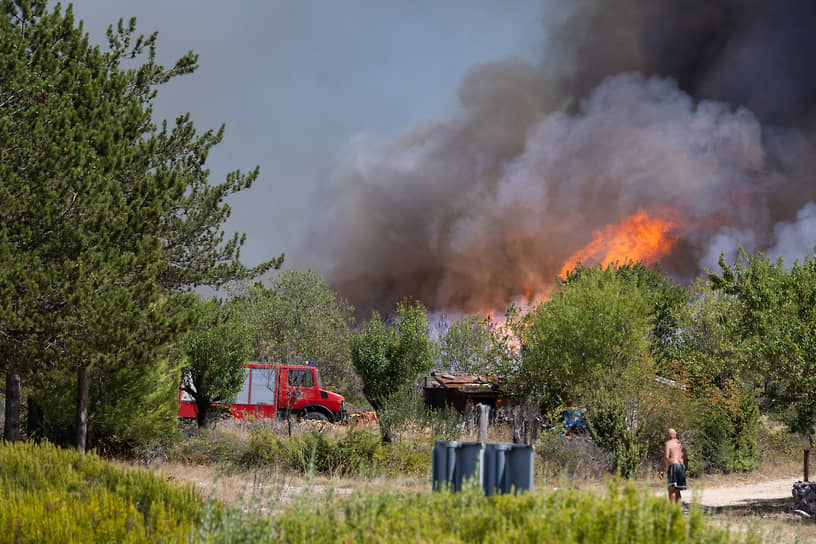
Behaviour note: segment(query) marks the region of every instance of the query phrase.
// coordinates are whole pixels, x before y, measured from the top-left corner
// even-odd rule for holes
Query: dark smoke
[[[517,60],[474,66],[459,87],[460,113],[454,118],[418,128],[387,144],[360,143],[338,172],[331,211],[311,240],[311,249],[328,257],[328,280],[358,307],[389,309],[403,295],[419,298],[432,308],[472,311],[502,308],[525,290],[545,293],[567,257],[590,241],[593,232],[639,210],[672,207],[684,218],[675,247],[660,265],[679,280],[686,280],[715,265],[721,250],[732,256],[737,243],[791,260],[811,253],[816,242],[816,200],[814,134],[816,123],[816,3],[811,0],[780,2],[753,0],[571,0],[550,0],[540,63],[532,65]]]

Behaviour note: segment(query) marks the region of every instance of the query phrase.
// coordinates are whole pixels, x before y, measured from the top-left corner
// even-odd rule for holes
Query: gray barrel
[[[447,487],[455,491],[460,491],[463,483],[466,479],[476,477],[480,483],[482,479],[482,459],[483,451],[482,444],[478,442],[436,441],[432,455],[433,466],[432,470],[433,488],[435,492]]]
[[[483,485],[486,495],[501,494],[512,492],[533,491],[534,469],[534,446],[519,444],[501,444],[486,444],[484,455]]]

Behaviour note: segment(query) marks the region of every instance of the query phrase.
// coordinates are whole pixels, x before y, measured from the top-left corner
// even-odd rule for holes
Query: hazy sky
[[[73,8],[94,43],[104,44],[107,25],[135,15],[139,33],[159,32],[158,50],[161,62],[169,64],[191,49],[200,55],[197,73],[179,78],[160,88],[155,104],[158,120],[190,112],[200,132],[226,123],[226,138],[208,159],[212,181],[221,181],[226,172],[261,165],[261,178],[251,190],[230,200],[234,212],[227,229],[247,233],[248,239],[242,254],[246,264],[254,264],[285,251],[288,267],[309,268],[304,239],[319,205],[314,193],[326,181],[351,143],[360,138],[388,139],[422,122],[454,116],[457,106],[457,88],[470,67],[478,63],[517,57],[529,61],[538,57],[542,31],[542,11],[539,0],[428,0],[418,1],[246,0],[230,2],[205,0],[81,0]]]

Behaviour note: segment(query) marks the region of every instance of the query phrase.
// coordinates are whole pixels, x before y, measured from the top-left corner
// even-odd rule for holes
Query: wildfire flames
[[[593,240],[585,247],[572,255],[562,267],[560,274],[563,277],[579,263],[595,264],[599,263],[603,266],[617,262],[621,263],[641,261],[647,264],[653,263],[669,253],[673,245],[679,237],[676,233],[677,222],[671,219],[654,216],[643,210],[639,210],[626,218],[618,225],[611,225],[593,233]]]

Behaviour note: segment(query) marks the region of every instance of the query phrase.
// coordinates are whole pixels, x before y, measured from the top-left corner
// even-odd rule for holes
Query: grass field
[[[302,474],[280,467],[259,466],[252,469],[217,469],[215,464],[194,465],[176,462],[155,463],[151,468],[155,473],[175,481],[190,481],[205,494],[213,490],[219,501],[266,516],[276,515],[297,504],[299,500],[321,504],[330,498],[334,500],[386,493],[405,493],[428,494],[431,487],[430,464],[430,441],[426,441],[426,460],[421,470],[408,474],[379,473],[375,471],[355,474]],[[769,542],[799,542],[816,538],[815,524],[794,516],[787,516],[784,511],[789,505],[771,501],[748,507],[723,508],[705,511],[705,518],[717,527],[748,535],[764,535],[763,540]],[[796,476],[801,470],[801,452],[795,439],[781,441],[777,436],[775,444],[764,438],[759,470],[745,474],[705,474],[691,481],[695,487],[721,487]],[[594,466],[591,461],[597,452],[583,452],[581,464],[565,467],[536,458],[536,487],[543,492],[567,489],[590,493],[602,498],[607,495],[609,478],[602,467]],[[641,476],[630,482],[638,489],[660,498],[665,496],[665,484],[656,480],[647,466]],[[224,425],[219,432],[248,440],[256,430],[250,425]],[[428,437],[421,429],[411,429],[402,440],[410,441]],[[341,427],[324,427],[322,432],[339,439],[346,430]],[[493,429],[492,441],[508,441],[507,430]],[[254,498],[248,505],[245,498],[254,494]]]
[[[653,479],[647,466],[640,477],[625,483],[604,474],[589,462],[597,452],[583,452],[585,464],[562,466],[536,458],[536,490],[529,495],[485,498],[478,488],[455,494],[431,492],[430,437],[421,429],[409,429],[391,446],[382,446],[375,429],[297,427],[293,436],[270,425],[251,426],[234,424],[204,436],[192,431],[187,441],[170,450],[145,452],[140,460],[110,462],[47,445],[0,445],[0,542],[313,542],[317,540],[332,542],[799,542],[816,541],[816,523],[785,514],[785,501],[759,501],[746,506],[705,509],[694,505],[684,508],[666,502],[663,483]],[[709,475],[691,480],[692,486],[716,487],[798,474],[802,453],[788,443],[784,448],[768,447],[757,472],[738,475]],[[300,466],[303,456],[315,457],[321,447],[322,455],[339,457],[316,471],[313,463]],[[362,456],[367,460],[356,465],[347,461]],[[492,439],[506,441],[499,433]]]

